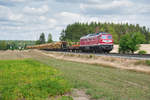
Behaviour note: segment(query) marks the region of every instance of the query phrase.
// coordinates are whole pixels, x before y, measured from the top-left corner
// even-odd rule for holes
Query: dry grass
[[[141,65],[150,66],[150,61],[148,60],[139,60],[141,61],[137,61],[133,64],[137,65]]]
[[[136,60],[123,58],[107,57],[101,56],[102,57],[98,56],[93,55],[95,54],[89,55],[78,54],[66,53],[61,53],[61,54],[57,52],[54,53],[53,51],[52,55],[50,52],[41,52],[43,54],[47,56],[50,56],[54,58],[59,59],[78,62],[92,64],[96,65],[94,64],[100,65],[106,67],[110,67],[124,69],[133,71],[140,72],[150,73],[150,67],[146,64],[137,64],[135,63],[140,62],[140,60]],[[41,51],[37,51],[39,52]]]

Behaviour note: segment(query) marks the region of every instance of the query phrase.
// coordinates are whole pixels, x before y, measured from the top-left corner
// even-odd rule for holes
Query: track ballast
[[[123,58],[132,59],[145,60],[150,60],[150,54],[126,54],[112,53],[98,53],[84,52],[73,52],[59,51],[46,51],[49,52],[57,52],[64,53],[75,54],[88,55],[102,56],[106,56],[110,57],[108,56],[113,57]]]

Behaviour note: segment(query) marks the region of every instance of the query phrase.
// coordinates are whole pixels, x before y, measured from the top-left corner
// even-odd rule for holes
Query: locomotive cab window
[[[112,36],[108,36],[108,39],[112,39]]]
[[[106,35],[102,35],[102,39],[107,39],[107,36]]]

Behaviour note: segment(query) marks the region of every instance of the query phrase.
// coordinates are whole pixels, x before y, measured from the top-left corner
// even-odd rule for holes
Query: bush
[[[145,40],[144,35],[140,34],[142,33],[136,32],[138,33],[128,33],[124,35],[120,38],[119,45],[119,52],[122,53],[133,53],[138,50],[139,50],[140,44],[144,42]]]
[[[4,41],[0,41],[0,50],[6,50],[7,48],[7,43]]]
[[[143,55],[141,54],[146,54],[147,52],[143,50],[141,50],[137,53],[139,54]]]

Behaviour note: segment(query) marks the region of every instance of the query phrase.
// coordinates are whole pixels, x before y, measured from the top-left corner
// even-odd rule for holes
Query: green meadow
[[[60,72],[55,69],[51,67],[38,62],[38,61],[33,60],[29,59],[24,59],[26,60],[1,60],[0,63],[0,100],[43,100],[51,98],[56,96],[65,94],[65,93],[70,91],[71,88],[70,87],[69,83],[62,77]],[[63,96],[62,98],[63,100],[65,98]],[[69,100],[67,99],[65,99],[65,100]]]

